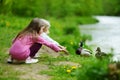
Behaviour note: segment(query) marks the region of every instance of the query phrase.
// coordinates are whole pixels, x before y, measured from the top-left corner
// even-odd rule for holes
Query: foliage
[[[109,62],[106,60],[102,60],[100,61],[93,57],[86,58],[84,57],[77,56],[73,53],[75,53],[75,49],[78,47],[78,43],[82,40],[87,40],[87,39],[91,40],[91,36],[87,35],[82,35],[80,34],[78,25],[81,24],[88,24],[93,23],[98,21],[94,19],[89,15],[96,15],[100,14],[109,15],[119,15],[120,9],[119,0],[68,0],[19,0],[0,0],[0,45],[1,43],[0,50],[0,80],[19,80],[18,75],[22,74],[19,72],[14,71],[13,67],[7,65],[5,62],[6,56],[7,58],[8,49],[11,45],[12,40],[20,30],[21,30],[29,24],[30,20],[34,17],[40,17],[48,19],[51,23],[50,34],[51,37],[57,41],[62,45],[66,46],[71,55],[68,57],[59,57],[55,58],[45,57],[42,58],[43,63],[49,61],[49,67],[50,71],[43,71],[39,73],[46,74],[53,76],[53,80],[77,80],[75,79],[82,80],[108,80],[104,76],[107,72],[107,66]],[[64,65],[55,65],[51,64],[54,62],[58,62],[60,61],[69,61],[77,63],[81,65],[83,67],[78,67],[74,70],[71,69],[74,65],[72,66],[68,65],[67,64],[66,69]]]
[[[13,0],[0,0],[0,6],[1,10],[0,8],[0,13],[5,14],[11,14],[12,6],[12,4]]]
[[[89,80],[108,80],[106,76],[106,75],[108,72],[107,68],[108,70],[108,64],[109,64],[108,60],[104,59],[105,60],[100,61],[102,60],[94,60],[94,61],[87,64],[84,64],[83,69],[80,69],[78,75],[77,74],[78,79],[76,80],[84,80],[82,79]],[[80,75],[81,75],[81,76],[80,77]]]
[[[0,0],[0,14],[10,14],[22,16],[32,16],[36,17],[34,16],[44,17],[44,18],[48,16],[53,16],[57,18],[62,18],[68,16],[81,16],[98,15],[102,14],[107,15],[105,14],[112,15],[119,15],[120,10],[120,6],[119,5],[120,1],[118,0],[87,0],[89,1],[83,0],[68,0],[70,1],[64,0],[58,0],[60,1],[56,0]]]
[[[50,36],[57,41],[62,45],[66,46],[68,50],[69,50],[71,54],[74,54],[75,49],[78,47],[78,44],[80,40],[83,40],[81,39],[85,37],[83,36],[82,38],[80,35],[78,24],[84,20],[85,19],[81,20],[83,19],[78,20],[78,18],[74,17],[67,17],[63,19],[56,20],[55,18],[49,17],[46,19],[50,20],[51,25],[50,32]],[[2,52],[6,52],[6,49],[10,47],[12,40],[17,34],[17,33],[28,25],[32,18],[33,17],[26,18],[14,16],[8,16],[0,15],[0,37],[1,35],[0,40],[0,44],[2,44],[2,46],[0,46],[0,48]]]
[[[50,71],[41,71],[40,74],[47,74],[51,76],[56,76],[51,79],[52,80],[62,80],[60,79],[65,80],[74,80],[77,78],[75,76],[77,71],[77,67],[76,66],[72,66],[66,65],[67,66],[61,65],[57,66],[54,65],[50,66]],[[52,73],[51,74],[51,72],[52,72]]]
[[[1,79],[6,80],[17,80],[15,79],[19,80],[19,78],[17,76],[21,73],[19,72],[15,72],[13,68],[14,67],[6,66],[8,64],[5,64],[6,60],[6,59],[8,56],[8,51],[11,45],[11,43],[13,39],[17,34],[20,31],[27,26],[32,19],[32,17],[22,17],[14,16],[4,15],[0,15],[0,44],[1,44],[0,49],[0,76],[1,74],[0,79],[3,80]],[[74,51],[78,45],[79,40],[81,39],[79,30],[78,23],[75,21],[74,23],[75,17],[73,19],[73,17],[71,18],[69,17],[65,19],[58,19],[60,20],[51,17],[47,17],[48,21],[49,19],[51,23],[50,33],[51,31],[50,36],[57,41],[62,45],[67,47],[67,48],[70,53],[70,54],[74,54],[75,51]],[[49,60],[50,62],[49,62],[50,64],[53,59],[55,61],[62,60],[71,60],[68,58],[63,58],[65,57],[55,59],[46,57],[46,59],[44,56],[44,60]],[[67,33],[67,29],[68,30],[72,28],[74,31],[71,33]],[[75,59],[73,58],[75,57],[71,58],[71,59]],[[42,61],[44,62],[46,61]],[[6,76],[7,75],[9,76]]]
[[[40,74],[46,74],[52,76],[53,76],[52,79],[53,80],[62,80],[60,79],[67,80],[109,80],[109,77],[105,76],[109,74],[108,69],[108,65],[110,62],[109,63],[109,58],[104,59],[106,58],[102,59],[104,60],[99,60],[93,57],[82,57],[74,55],[70,55],[69,57],[57,57],[57,59],[53,58],[55,59],[50,59],[52,60],[51,63],[53,64],[49,65],[48,64],[49,70],[46,70],[40,71]],[[71,64],[73,65],[65,64],[66,63],[59,65],[59,61],[61,61],[61,60],[64,61],[78,63],[78,65],[77,65]],[[56,65],[53,63],[57,62],[58,64]],[[59,60],[57,60],[58,58]]]
[[[19,79],[17,75],[19,75],[22,73],[16,71],[13,71],[12,67],[6,65],[4,65],[0,63],[0,80],[19,80]],[[10,68],[10,69],[9,68]],[[15,76],[16,75],[16,76]]]
[[[105,13],[103,14],[109,15],[113,15],[120,16],[119,11],[120,13],[120,7],[119,3],[120,5],[120,0],[105,0],[103,3],[103,8],[105,9],[103,9]]]

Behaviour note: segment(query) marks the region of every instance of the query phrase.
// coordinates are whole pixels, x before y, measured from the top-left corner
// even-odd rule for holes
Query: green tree
[[[0,0],[0,13],[5,14],[11,14],[12,5],[12,1],[14,0]]]

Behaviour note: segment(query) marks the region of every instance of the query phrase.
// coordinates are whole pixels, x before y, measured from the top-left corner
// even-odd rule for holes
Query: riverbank
[[[63,19],[47,18],[51,23],[50,34],[50,36],[61,44],[65,46],[66,46],[70,53],[70,55],[68,56],[63,55],[63,53],[55,53],[52,51],[48,51],[48,49],[44,51],[44,54],[41,54],[39,58],[38,57],[39,61],[37,64],[29,64],[31,65],[23,64],[8,64],[7,65],[6,60],[8,56],[8,51],[12,40],[18,32],[22,29],[31,21],[32,17],[26,18],[25,17],[11,16],[0,15],[0,38],[0,44],[3,46],[0,46],[0,79],[3,80],[39,80],[37,79],[46,80],[65,80],[67,79],[74,80],[78,79],[83,80],[85,75],[86,75],[87,78],[86,71],[87,70],[89,70],[89,68],[94,66],[98,67],[101,65],[103,65],[103,63],[99,62],[94,56],[88,57],[83,57],[76,55],[75,54],[75,50],[78,45],[79,41],[82,40],[83,37],[81,37],[79,30],[78,24],[86,24],[89,20],[93,22],[91,17],[79,17],[81,18],[75,17],[67,17]],[[103,69],[106,71],[107,63],[108,62],[104,61],[103,60],[104,64]],[[81,75],[81,71],[82,73],[84,75]],[[82,76],[80,77],[80,79],[78,75]],[[52,55],[48,55],[51,54],[52,52]],[[100,64],[99,65],[99,66],[96,65]],[[91,72],[92,71],[88,72],[91,73]],[[98,73],[97,71],[96,75]],[[95,21],[96,23],[96,20]]]
[[[50,33],[49,35],[54,39],[60,43],[62,45],[66,46],[69,51],[74,54],[73,52],[74,52],[73,50],[77,47],[80,40],[82,40],[82,38],[80,34],[81,34],[79,28],[78,24],[88,24],[97,22],[96,19],[89,17],[81,17],[69,16],[67,17],[58,19],[50,17],[46,18],[46,19],[50,21],[51,24]],[[0,40],[0,44],[2,44],[2,46],[0,46],[0,50],[1,48],[3,53],[6,49],[7,48],[9,48],[11,44],[12,39],[16,36],[17,33],[29,24],[29,23],[32,19],[32,17],[26,17],[12,16],[0,15],[0,37],[1,35]]]

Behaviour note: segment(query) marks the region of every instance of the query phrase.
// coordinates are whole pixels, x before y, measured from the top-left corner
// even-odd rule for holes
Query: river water
[[[99,23],[86,25],[80,25],[80,28],[81,34],[85,34],[93,36],[92,37],[92,41],[87,41],[86,44],[94,46],[91,48],[94,50],[95,50],[97,46],[98,48],[98,46],[100,47],[102,51],[109,52],[111,52],[111,49],[114,49],[114,54],[120,54],[120,17],[108,16],[95,16],[95,18],[99,20]]]

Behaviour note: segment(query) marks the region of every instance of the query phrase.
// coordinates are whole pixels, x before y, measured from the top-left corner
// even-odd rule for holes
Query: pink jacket
[[[49,47],[55,51],[58,52],[60,49],[58,46],[53,43],[47,41],[40,36],[36,39],[33,39],[32,36],[25,36],[25,37],[14,40],[14,41],[10,49],[10,52],[9,52],[12,57],[13,58],[17,60],[25,60],[28,56],[29,58],[30,52],[30,47],[35,43],[39,43],[45,45]]]

